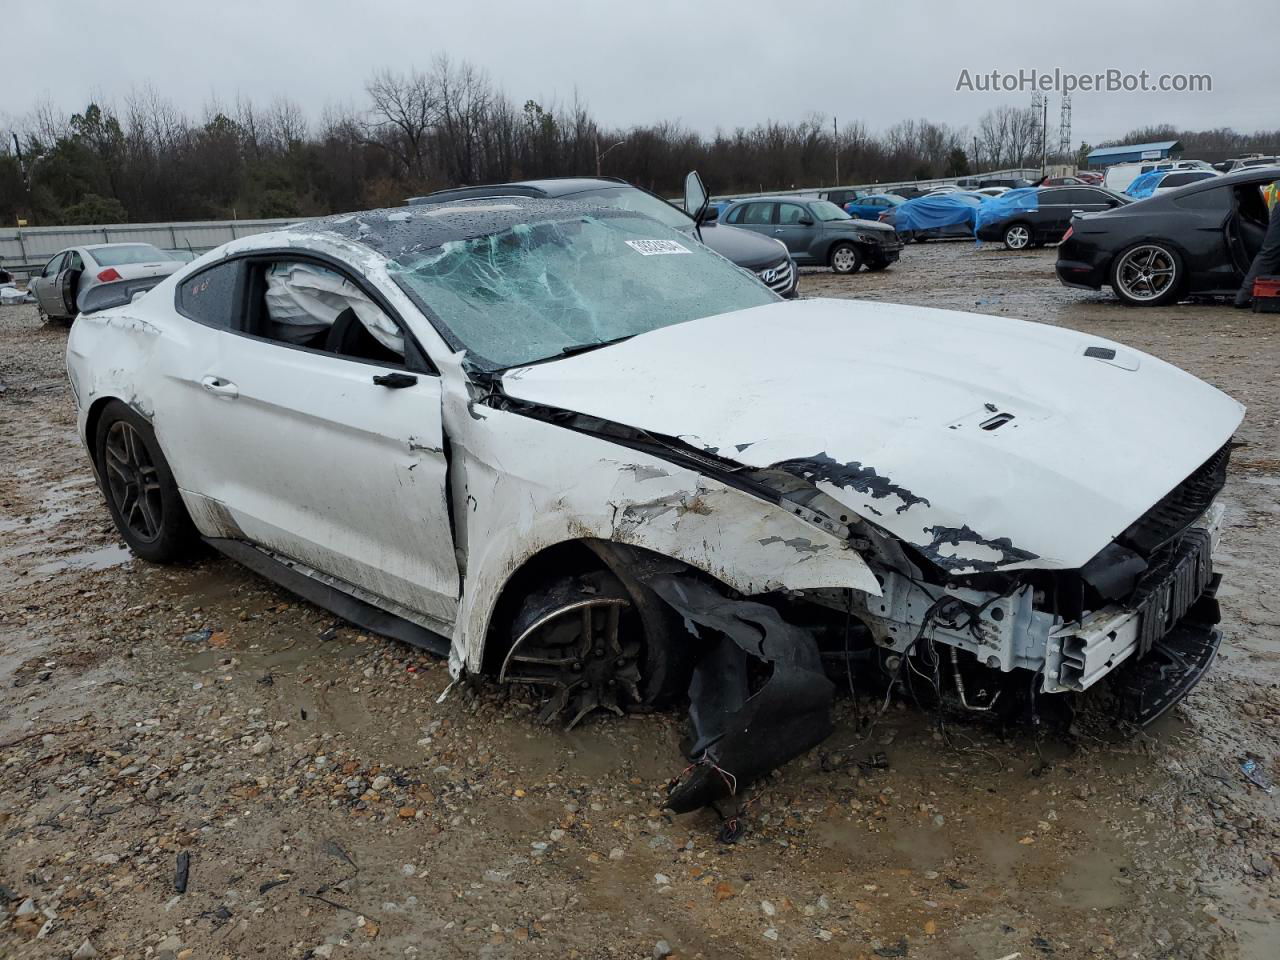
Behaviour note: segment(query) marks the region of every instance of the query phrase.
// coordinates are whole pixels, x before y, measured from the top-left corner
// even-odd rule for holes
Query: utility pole
[[[978,151],[978,137],[975,135],[973,139],[973,158],[974,172],[975,174],[980,172],[979,156]]]
[[[1049,97],[1045,96],[1042,105],[1042,155],[1041,174],[1042,180],[1047,174],[1046,168],[1047,160],[1047,120],[1048,98]]]
[[[840,146],[839,139],[837,118],[833,115],[833,135],[835,159],[835,180],[833,186],[840,186],[839,160]]]

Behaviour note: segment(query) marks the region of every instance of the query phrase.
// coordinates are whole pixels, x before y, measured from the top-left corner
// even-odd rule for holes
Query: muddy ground
[[[159,568],[131,558],[115,535],[77,439],[63,367],[64,328],[39,326],[33,307],[0,308],[0,957],[206,958],[417,957],[754,957],[1003,960],[1007,958],[1275,958],[1280,900],[1280,800],[1247,781],[1239,765],[1248,756],[1279,780],[1280,678],[1278,320],[1206,303],[1137,311],[1054,282],[1051,249],[1015,254],[961,242],[912,246],[892,271],[841,278],[813,270],[803,278],[804,293],[861,297],[1024,317],[1094,332],[1154,353],[1220,386],[1250,406],[1227,492],[1229,528],[1221,558],[1227,639],[1221,658],[1194,694],[1145,736],[1115,746],[1089,738],[1013,736],[952,716],[941,734],[933,717],[896,704],[865,740],[848,700],[840,701],[836,735],[750,791],[743,839],[723,845],[714,813],[672,817],[661,812],[665,781],[679,770],[680,715],[597,719],[568,734],[536,725],[533,707],[488,684],[451,690],[444,664],[396,643],[369,636],[214,556],[188,568]],[[888,770],[857,766],[877,751],[887,755]],[[185,893],[174,881],[186,861]]]

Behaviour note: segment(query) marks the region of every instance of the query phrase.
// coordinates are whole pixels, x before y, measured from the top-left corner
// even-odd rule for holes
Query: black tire
[[[1030,224],[1022,221],[1016,221],[1006,226],[1002,239],[1006,249],[1019,251],[1034,246],[1034,232]]]
[[[101,487],[116,528],[131,550],[142,559],[156,563],[186,562],[198,555],[201,541],[182,500],[176,483],[149,423],[121,401],[112,401],[100,415],[95,432],[93,450]]]
[[[913,237],[913,242],[922,244],[928,242],[929,237],[917,235]]]
[[[1167,244],[1159,242],[1142,242],[1130,246],[1115,257],[1109,269],[1109,282],[1118,298],[1128,306],[1161,306],[1176,302],[1180,298],[1185,281],[1185,273],[1181,258],[1177,251]]]
[[[863,258],[861,252],[855,244],[848,242],[838,242],[830,249],[828,260],[833,272],[844,275],[856,273],[863,263]]]

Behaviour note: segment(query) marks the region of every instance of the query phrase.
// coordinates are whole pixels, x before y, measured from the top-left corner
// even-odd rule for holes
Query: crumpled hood
[[[506,372],[502,385],[510,396],[674,437],[749,467],[782,469],[811,480],[857,515],[910,543],[954,575],[996,569],[1080,567],[1227,442],[1243,417],[1243,407],[1222,392],[1161,360],[1095,336],[1023,321],[926,308],[846,300],[812,299],[772,304],[664,328],[597,351]]]

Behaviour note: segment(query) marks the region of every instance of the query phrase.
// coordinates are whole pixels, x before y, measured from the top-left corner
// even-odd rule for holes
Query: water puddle
[[[44,576],[69,571],[93,571],[106,569],[128,563],[133,560],[133,555],[128,548],[120,544],[109,545],[61,555],[33,568],[30,573],[35,576]]]

